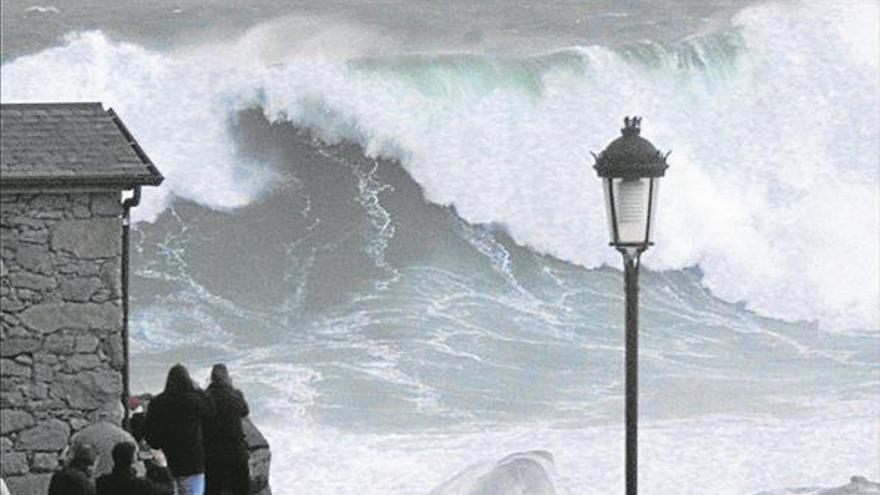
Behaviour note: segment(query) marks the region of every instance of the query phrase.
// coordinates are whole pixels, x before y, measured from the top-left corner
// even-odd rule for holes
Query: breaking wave
[[[428,201],[451,206],[470,224],[499,224],[518,244],[589,268],[617,262],[615,253],[607,247],[600,189],[588,156],[613,138],[622,115],[644,115],[644,134],[660,148],[674,150],[662,190],[657,244],[645,261],[653,270],[701,266],[704,284],[717,295],[771,317],[819,321],[825,328],[875,330],[880,322],[880,258],[877,247],[880,213],[877,160],[880,153],[877,10],[875,3],[836,5],[818,3],[755,6],[738,14],[729,28],[667,45],[640,42],[623,47],[574,47],[534,56],[504,57],[481,54],[385,55],[335,49],[316,58],[313,51],[276,46],[272,29],[260,28],[217,50],[195,49],[159,53],[94,32],[70,34],[62,45],[8,62],[2,66],[2,101],[100,100],[118,112],[168,179],[164,187],[145,191],[145,205],[135,210],[140,220],[151,221],[179,196],[219,210],[246,206],[278,182],[272,161],[247,158],[238,152],[228,126],[243,109],[260,107],[268,119],[309,128],[324,141],[353,140],[370,155],[396,159],[423,188]],[[351,37],[351,28],[319,33],[321,37]],[[374,38],[362,32],[352,43]],[[272,53],[271,60],[253,54]]]

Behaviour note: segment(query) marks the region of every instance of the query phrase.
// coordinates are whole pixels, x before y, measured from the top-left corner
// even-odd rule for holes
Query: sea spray
[[[644,114],[646,135],[663,149],[673,149],[673,171],[665,181],[658,220],[658,248],[645,262],[655,270],[700,265],[706,286],[721,297],[776,318],[816,320],[831,329],[877,329],[880,268],[875,244],[878,231],[878,86],[872,53],[852,42],[847,26],[871,36],[863,20],[877,18],[875,5],[834,5],[807,4],[758,6],[744,10],[725,31],[655,48],[640,43],[619,49],[588,47],[506,61],[490,55],[442,55],[403,59],[291,59],[273,67],[216,53],[215,57],[156,53],[94,32],[70,35],[64,45],[3,64],[2,101],[99,100],[117,109],[168,177],[167,186],[148,195],[136,214],[149,221],[166,207],[174,194],[218,209],[245,206],[274,182],[272,166],[239,157],[226,127],[239,109],[260,104],[268,116],[311,128],[324,140],[352,139],[363,144],[368,154],[398,158],[434,203],[450,205],[469,223],[502,225],[518,243],[589,268],[616,262],[613,251],[606,249],[598,183],[591,174],[589,154],[614,136],[621,115]]]

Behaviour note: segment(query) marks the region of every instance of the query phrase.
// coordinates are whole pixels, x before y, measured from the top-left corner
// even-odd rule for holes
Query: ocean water
[[[615,493],[623,488],[623,300],[618,256],[607,244],[602,198],[590,157],[617,135],[623,115],[643,115],[643,135],[672,156],[661,192],[656,245],[645,254],[641,281],[640,488],[646,494],[754,494],[762,491],[844,485],[852,474],[880,479],[880,75],[876,2],[757,2],[750,4],[674,2],[637,7],[592,2],[552,7],[409,3],[253,4],[124,6],[3,3],[2,101],[97,100],[114,107],[167,178],[162,188],[145,190],[134,233],[132,265],[132,388],[157,392],[170,365],[184,361],[202,381],[213,362],[226,362],[273,447],[272,485],[276,493],[387,494],[469,493],[494,463],[513,453],[536,451],[551,493]]]

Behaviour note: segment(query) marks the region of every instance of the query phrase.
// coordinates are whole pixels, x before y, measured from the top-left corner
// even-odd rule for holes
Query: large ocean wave
[[[704,283],[716,295],[772,317],[819,321],[825,328],[876,330],[880,321],[880,258],[877,248],[880,214],[877,161],[880,143],[876,3],[813,3],[754,6],[740,13],[727,28],[666,45],[638,42],[622,47],[573,47],[550,53],[511,57],[471,54],[393,55],[393,49],[358,50],[376,37],[345,25],[289,46],[280,45],[266,25],[218,48],[190,48],[162,54],[94,32],[70,34],[62,45],[10,61],[2,66],[2,101],[98,100],[116,109],[167,177],[164,187],[145,191],[145,204],[135,211],[140,220],[152,221],[178,196],[219,210],[246,206],[278,184],[278,172],[269,160],[249,159],[235,146],[229,127],[241,110],[259,106],[267,118],[308,128],[325,141],[355,140],[371,155],[396,159],[423,188],[428,201],[453,207],[466,222],[500,226],[520,245],[590,268],[618,261],[607,245],[599,185],[591,168],[590,150],[599,151],[614,136],[622,115],[643,114],[646,136],[662,149],[673,149],[670,172],[663,184],[657,243],[645,261],[653,270],[701,266]]]

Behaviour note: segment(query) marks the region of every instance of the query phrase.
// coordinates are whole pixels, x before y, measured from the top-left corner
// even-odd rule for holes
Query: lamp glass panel
[[[607,224],[609,231],[609,237],[612,243],[615,242],[614,223],[612,196],[612,189],[613,179],[609,178],[602,178],[606,207]]]
[[[655,226],[655,220],[657,216],[657,202],[660,180],[659,178],[651,178],[650,181],[651,181],[650,214],[647,238],[647,242],[653,242]]]
[[[650,185],[651,178],[625,179],[616,179],[612,181],[613,196],[618,237],[615,241],[620,244],[642,244],[647,242],[648,212]]]

